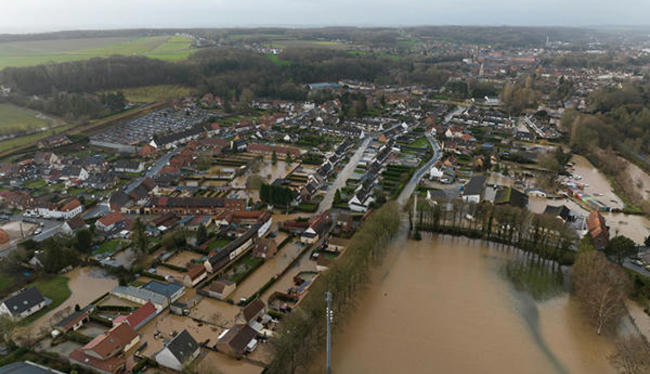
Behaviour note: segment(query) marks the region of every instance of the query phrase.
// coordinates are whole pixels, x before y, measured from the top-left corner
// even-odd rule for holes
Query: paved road
[[[178,148],[162,156],[157,159],[152,167],[142,176],[137,178],[133,181],[126,187],[124,191],[128,194],[132,191],[147,177],[153,177],[159,173],[165,165],[167,165],[172,157],[179,153],[183,148]]]
[[[438,161],[442,154],[439,145],[429,132],[425,133],[427,139],[431,145],[434,152],[433,157],[428,161],[418,170],[414,174],[411,179],[401,192],[397,200],[400,205],[404,205],[408,200],[423,176],[429,172],[434,163]]]
[[[39,223],[42,223],[41,229],[42,231],[41,233],[35,236],[31,236],[31,240],[32,239],[39,242],[44,240],[54,235],[60,231],[63,221],[54,220],[52,219],[35,218],[31,218],[28,220]],[[0,258],[8,255],[11,251],[17,247],[17,243],[21,240],[18,240],[6,248],[0,251]],[[10,218],[12,222],[24,220],[22,215],[15,215]]]
[[[650,271],[646,270],[645,268],[632,263],[632,260],[628,258],[625,258],[623,266],[628,269],[636,272],[646,277],[650,277]]]
[[[345,186],[346,180],[351,177],[363,154],[372,139],[368,136],[361,144],[342,171],[338,174],[333,184],[329,188],[325,196],[319,205],[317,213],[320,213],[332,207],[336,191]]]

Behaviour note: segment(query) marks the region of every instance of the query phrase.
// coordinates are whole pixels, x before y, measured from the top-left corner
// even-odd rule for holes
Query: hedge
[[[142,274],[143,276],[158,280],[164,281],[166,280],[163,276],[145,271]]]
[[[175,271],[182,272],[187,272],[187,269],[184,267],[177,266],[172,264],[163,262],[164,263],[160,263],[160,265]]]

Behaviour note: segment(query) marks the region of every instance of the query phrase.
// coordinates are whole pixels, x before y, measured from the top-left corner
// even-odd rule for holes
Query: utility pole
[[[326,346],[327,354],[327,366],[326,373],[331,374],[331,323],[333,319],[333,312],[331,308],[332,295],[330,291],[326,291],[325,296],[327,304],[326,312],[327,326],[327,348]]]

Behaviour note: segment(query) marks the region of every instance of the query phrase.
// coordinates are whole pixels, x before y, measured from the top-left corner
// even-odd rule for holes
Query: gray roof
[[[122,295],[126,295],[140,299],[150,301],[155,304],[161,305],[165,305],[167,302],[167,298],[163,295],[146,289],[129,286],[119,286],[113,289],[112,293],[118,296]]]
[[[175,337],[168,343],[166,347],[176,358],[180,363],[184,363],[199,349],[199,345],[187,330],[183,330],[182,332]]]
[[[473,176],[470,180],[464,187],[463,196],[473,195],[480,195],[482,192],[486,182],[487,178],[485,175],[480,175],[476,176]]]
[[[175,283],[166,283],[154,280],[153,280],[143,286],[142,285],[142,289],[148,290],[164,296],[169,297],[173,296],[175,293],[184,288],[183,286]]]
[[[45,300],[36,287],[31,287],[26,289],[25,289],[18,293],[5,299],[3,303],[4,303],[12,314],[19,314],[41,303]]]
[[[63,374],[62,372],[43,366],[28,361],[18,362],[13,363],[0,367],[0,374]]]

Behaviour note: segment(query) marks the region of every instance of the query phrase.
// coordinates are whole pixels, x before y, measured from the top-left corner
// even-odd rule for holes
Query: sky
[[[0,0],[0,33],[22,33],[84,29],[156,28],[281,26],[292,27],[339,26],[361,26],[470,25],[565,26],[633,25],[648,25],[650,21],[650,0]]]

